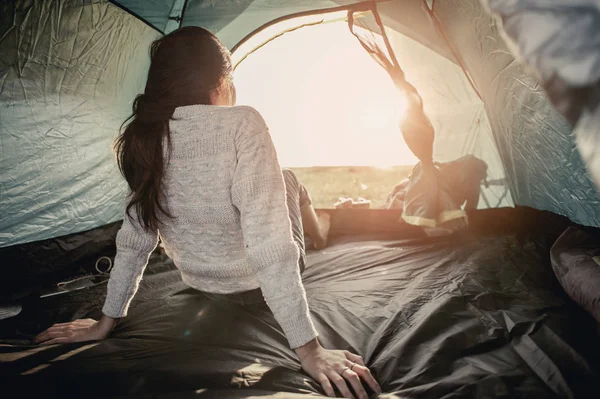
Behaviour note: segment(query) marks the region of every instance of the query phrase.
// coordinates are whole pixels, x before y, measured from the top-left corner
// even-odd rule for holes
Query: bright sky
[[[235,74],[238,104],[250,105],[259,110],[269,124],[280,162],[284,167],[305,166],[359,166],[366,165],[382,167],[397,165],[412,165],[417,161],[405,144],[398,126],[400,103],[397,92],[386,72],[371,58],[348,29],[346,22],[336,22],[304,28],[288,33],[272,41],[252,54],[239,65]]]

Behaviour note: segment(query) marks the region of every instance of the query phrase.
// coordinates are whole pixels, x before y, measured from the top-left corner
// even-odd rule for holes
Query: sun
[[[404,142],[399,126],[406,109],[406,99],[396,88],[387,72],[376,63],[349,31],[346,22],[334,22],[328,24],[306,27],[285,34],[261,47],[240,62],[236,69],[235,76],[239,104],[250,105],[257,109],[268,123],[281,165],[285,167],[336,166],[367,166],[384,167],[416,164],[416,159]]]

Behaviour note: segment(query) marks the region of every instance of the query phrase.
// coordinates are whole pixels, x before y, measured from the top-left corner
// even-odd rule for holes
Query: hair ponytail
[[[161,203],[162,189],[162,183],[165,171],[165,164],[163,144],[170,145],[169,119],[174,111],[152,103],[144,93],[135,99],[133,106],[134,114],[125,123],[129,122],[115,143],[118,166],[128,183],[131,192],[131,196],[125,212],[130,216],[131,208],[135,207],[136,216],[144,228],[152,230],[158,229],[160,215],[172,217],[164,208]]]
[[[171,143],[169,123],[176,107],[198,104],[211,104],[213,91],[219,87],[224,80],[231,78],[232,68],[229,52],[211,32],[199,27],[185,27],[176,30],[152,43],[150,54],[151,62],[144,94],[139,95],[133,102],[133,115],[124,122],[122,131],[115,143],[118,165],[131,190],[131,196],[126,208],[127,216],[133,207],[143,228],[154,230],[158,229],[161,216],[172,217],[167,211],[161,201],[163,193],[163,180],[166,168],[166,161],[163,154],[169,154]],[[169,147],[167,152],[162,148],[165,144]]]

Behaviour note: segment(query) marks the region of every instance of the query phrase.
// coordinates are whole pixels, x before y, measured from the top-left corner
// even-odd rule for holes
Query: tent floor
[[[572,303],[561,290],[549,266],[545,244],[531,238],[518,238],[513,230],[494,234],[467,233],[454,238],[390,238],[366,233],[336,238],[328,249],[308,254],[308,266],[303,276],[315,324],[326,347],[347,349],[362,355],[385,391],[381,398],[497,398],[600,397],[599,374],[600,344],[595,322]],[[322,393],[318,385],[303,373],[282,332],[266,306],[243,306],[211,301],[202,294],[186,287],[168,260],[154,254],[127,318],[120,322],[111,338],[101,342],[40,347],[29,343],[30,338],[53,323],[84,317],[97,317],[103,301],[104,285],[44,299],[21,297],[22,314],[0,322],[0,375],[2,391],[25,397],[97,397],[240,398],[244,397],[293,398]]]

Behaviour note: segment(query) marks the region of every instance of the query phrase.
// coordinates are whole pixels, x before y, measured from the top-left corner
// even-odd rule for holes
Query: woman
[[[166,251],[180,270],[184,282],[196,289],[218,297],[250,296],[261,293],[298,356],[304,370],[319,382],[329,396],[334,396],[333,383],[345,397],[353,397],[349,384],[359,398],[367,398],[361,378],[377,392],[380,388],[359,356],[344,351],[324,349],[320,344],[309,311],[301,277],[303,241],[293,237],[283,177],[267,126],[259,113],[248,107],[236,107],[230,55],[226,48],[209,31],[196,27],[184,27],[154,42],[151,49],[151,63],[144,93],[136,98],[133,107],[134,113],[116,144],[119,166],[130,188],[123,224],[116,238],[117,252],[101,320],[88,319],[55,325],[38,336],[36,341],[49,344],[107,338],[119,318],[126,317],[128,307],[136,291],[149,256],[160,238]],[[293,175],[286,173],[288,183]],[[301,223],[296,216],[295,226]]]

